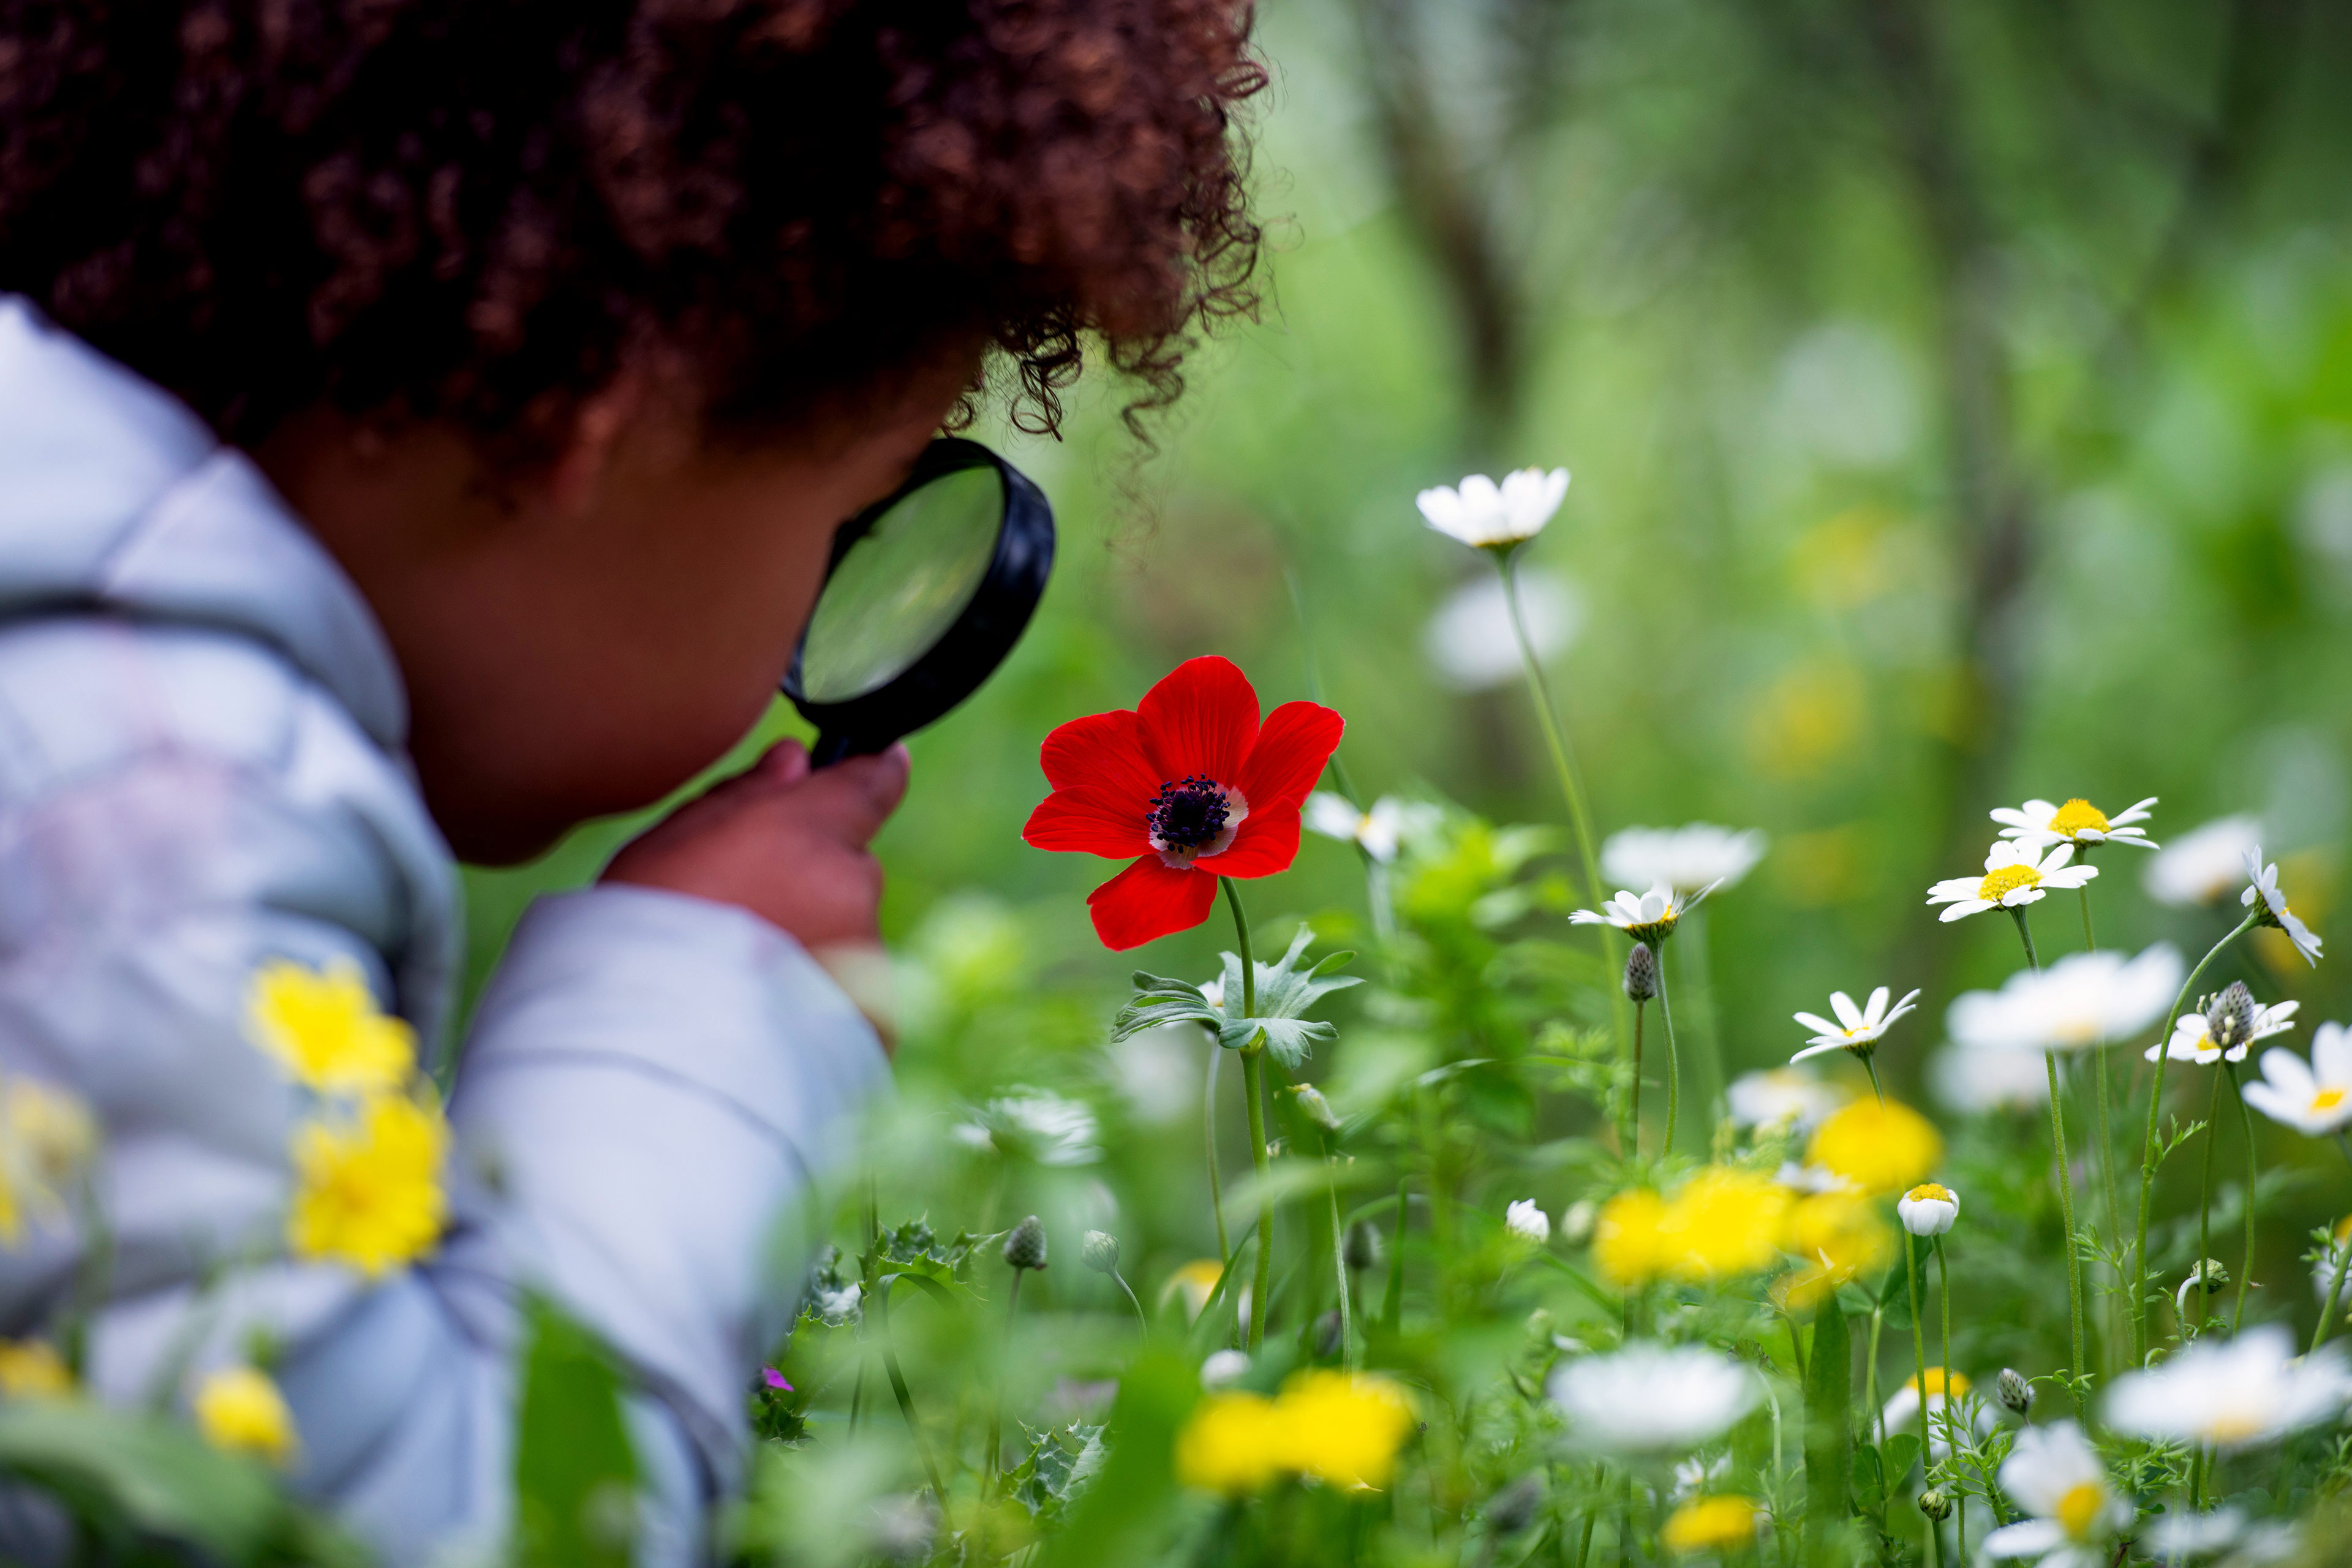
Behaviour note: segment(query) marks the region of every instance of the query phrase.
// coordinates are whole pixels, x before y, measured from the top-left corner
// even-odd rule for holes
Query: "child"
[[[834,526],[896,485],[927,439],[992,379],[1018,387],[1016,417],[1050,429],[1089,332],[1154,407],[1171,399],[1192,325],[1246,307],[1255,249],[1228,117],[1261,80],[1233,0],[0,0],[0,1076],[76,1094],[102,1127],[93,1189],[110,1234],[82,1378],[91,1396],[130,1405],[246,1359],[260,1342],[291,1414],[290,1477],[395,1563],[495,1544],[507,1527],[520,1298],[544,1291],[622,1359],[643,1492],[641,1558],[701,1561],[707,1511],[743,1474],[745,1390],[797,1297],[796,1203],[887,1074],[876,1035],[811,954],[875,942],[879,875],[865,847],[906,787],[903,751],[814,773],[790,742],[636,839],[589,889],[543,900],[523,921],[461,1047],[445,1046],[459,941],[455,858],[513,862],[583,820],[654,802],[713,761],[764,711],[819,585]],[[256,1041],[256,976],[284,965],[358,977],[436,1055],[455,1048],[446,1217],[407,1258],[372,1271],[289,1249],[289,1156],[304,1092]],[[0,1333],[57,1337],[97,1273],[86,1214],[30,1226],[0,1258]],[[58,1517],[22,1492],[0,1505],[0,1558],[54,1552]]]

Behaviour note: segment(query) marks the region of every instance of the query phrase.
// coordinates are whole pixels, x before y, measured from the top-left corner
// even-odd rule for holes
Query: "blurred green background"
[[[1566,465],[1576,476],[1565,508],[1524,559],[1556,585],[1565,639],[1549,664],[1603,830],[1706,819],[1769,833],[1769,858],[1710,910],[1716,1010],[1732,1070],[1785,1058],[1832,988],[1927,987],[1919,1019],[1880,1058],[1913,1094],[1949,997],[2015,967],[2006,921],[1937,928],[1921,903],[1928,882],[1978,868],[1994,805],[2084,794],[2110,811],[2153,794],[2158,840],[2226,811],[2259,813],[2300,910],[2338,943],[2352,699],[2352,7],[2284,0],[1271,0],[1259,21],[1273,85],[1253,108],[1257,200],[1268,227],[1265,308],[1192,356],[1186,395],[1144,453],[1116,417],[1130,389],[1090,376],[1060,443],[984,427],[1054,498],[1065,544],[1046,604],[1014,658],[969,706],[914,742],[914,792],[879,841],[911,1009],[902,1077],[917,1101],[982,1096],[1009,1082],[1089,1086],[1183,1148],[1196,1082],[1099,1053],[1130,962],[1094,942],[1082,896],[1117,867],[1022,846],[1044,733],[1068,717],[1127,705],[1182,658],[1217,651],[1247,669],[1266,705],[1317,691],[1349,721],[1342,755],[1362,790],[1450,799],[1496,820],[1559,822],[1560,807],[1517,677],[1477,690],[1441,677],[1428,648],[1432,617],[1488,563],[1421,525],[1413,492],[1475,469]],[[530,895],[588,878],[630,825],[604,824],[524,870],[468,874],[477,982]],[[1293,873],[1249,889],[1260,921],[1303,914],[1340,941],[1362,925],[1363,876],[1351,848],[1309,837]],[[2222,927],[2141,897],[2138,851],[2104,853],[2102,942],[2205,943]],[[2320,1018],[2352,1011],[2341,960],[2310,972],[2271,946],[2240,971]],[[1157,972],[1202,977],[1228,937],[1222,920],[1134,956]],[[2043,952],[2074,946],[2073,911],[2052,902]],[[941,994],[971,1016],[940,1027]]]

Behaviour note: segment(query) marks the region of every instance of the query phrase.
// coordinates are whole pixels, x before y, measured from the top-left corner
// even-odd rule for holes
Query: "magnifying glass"
[[[941,438],[930,442],[901,489],[843,525],[835,537],[827,576],[782,689],[819,733],[810,756],[819,768],[853,754],[874,753],[945,714],[978,689],[1011,652],[1033,616],[1050,574],[1056,538],[1050,506],[1039,488],[987,447],[967,439]]]

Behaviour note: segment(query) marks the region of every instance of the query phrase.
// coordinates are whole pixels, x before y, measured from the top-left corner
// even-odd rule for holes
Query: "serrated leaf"
[[[1223,1014],[1211,1005],[1202,989],[1186,982],[1138,971],[1130,976],[1136,992],[1114,1022],[1112,1040],[1122,1040],[1145,1030],[1179,1023],[1193,1023],[1220,1033],[1227,1022]]]
[[[1100,1470],[1108,1456],[1101,1425],[1074,1421],[1066,1428],[1023,1428],[1029,1447],[1022,1462],[1008,1475],[1011,1493],[1036,1520],[1050,1521],[1059,1517]]]

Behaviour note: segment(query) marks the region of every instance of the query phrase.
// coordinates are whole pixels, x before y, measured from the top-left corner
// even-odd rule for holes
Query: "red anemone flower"
[[[1097,933],[1111,950],[1125,950],[1202,922],[1214,906],[1219,877],[1256,878],[1285,871],[1296,858],[1300,836],[1300,806],[1339,743],[1345,724],[1337,711],[1300,700],[1280,706],[1260,724],[1258,698],[1240,669],[1223,658],[1204,657],[1185,662],[1151,689],[1136,708],[1077,719],[1055,730],[1043,743],[1040,761],[1054,792],[1032,813],[1024,839],[1035,847],[1133,859],[1131,866],[1088,896]]]

